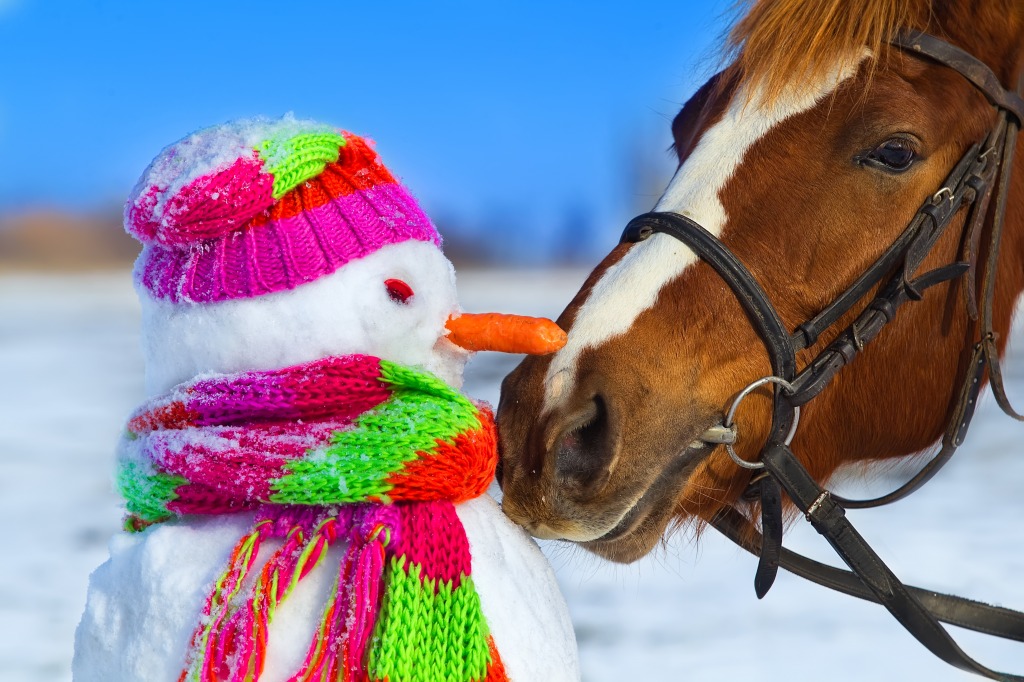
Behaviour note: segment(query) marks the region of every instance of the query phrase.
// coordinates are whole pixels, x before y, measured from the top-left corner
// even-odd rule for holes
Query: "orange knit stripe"
[[[341,148],[338,161],[327,165],[321,174],[284,194],[270,210],[259,215],[250,222],[254,226],[298,215],[304,211],[325,205],[334,198],[345,196],[377,186],[399,183],[381,162],[377,154],[367,146],[362,138],[346,135],[346,145]]]
[[[494,475],[498,460],[496,430],[492,413],[488,408],[481,408],[477,414],[482,427],[458,434],[451,445],[439,438],[433,451],[429,453],[418,452],[418,459],[405,465],[403,469],[391,475],[386,482],[394,487],[387,494],[393,500],[425,501],[445,498],[456,504],[481,496],[487,490]]]
[[[488,636],[488,644],[491,660],[486,676],[482,682],[510,682],[505,670],[493,638],[493,636]]]
[[[200,416],[197,412],[188,408],[180,401],[175,401],[166,405],[146,411],[130,420],[127,428],[131,433],[140,434],[162,429],[181,429],[193,425]]]

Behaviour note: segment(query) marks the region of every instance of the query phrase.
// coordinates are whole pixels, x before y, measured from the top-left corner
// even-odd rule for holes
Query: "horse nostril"
[[[583,413],[578,424],[564,432],[555,443],[556,471],[560,478],[568,479],[580,487],[582,491],[593,494],[599,491],[608,482],[615,457],[615,444],[610,431],[607,407],[602,397],[599,395],[594,397],[588,410]]]

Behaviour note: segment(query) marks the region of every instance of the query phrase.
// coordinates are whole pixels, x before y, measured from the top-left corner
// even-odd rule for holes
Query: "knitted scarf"
[[[290,681],[502,681],[507,679],[474,589],[468,540],[453,505],[483,495],[493,476],[497,458],[493,415],[430,374],[368,356],[332,357],[284,370],[201,377],[143,405],[131,418],[119,455],[118,485],[128,507],[127,529],[136,531],[176,516],[257,510],[256,521],[250,533],[240,539],[207,599],[196,628],[180,680],[199,682],[256,680],[263,669],[269,626],[276,608],[323,559],[330,545],[348,543],[334,588],[305,659]],[[282,542],[258,572],[253,569],[260,547],[270,537]]]

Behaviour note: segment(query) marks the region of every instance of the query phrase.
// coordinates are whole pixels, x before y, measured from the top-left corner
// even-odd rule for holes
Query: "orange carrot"
[[[446,326],[449,331],[448,339],[460,347],[472,351],[493,351],[542,355],[555,352],[564,346],[567,338],[565,332],[549,319],[498,313],[471,314],[467,313],[449,319]]]

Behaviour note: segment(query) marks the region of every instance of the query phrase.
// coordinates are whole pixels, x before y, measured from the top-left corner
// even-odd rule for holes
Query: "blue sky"
[[[537,239],[571,219],[617,227],[630,211],[647,202],[628,181],[631,158],[670,172],[668,123],[681,104],[716,67],[716,49],[730,3],[724,0],[661,2],[373,2],[108,2],[101,0],[0,0],[0,212],[46,205],[89,211],[120,204],[145,166],[160,149],[194,129],[235,117],[288,112],[325,121],[376,139],[383,158],[437,218],[479,231],[525,232]]]

